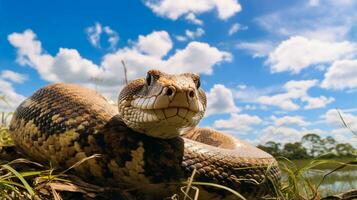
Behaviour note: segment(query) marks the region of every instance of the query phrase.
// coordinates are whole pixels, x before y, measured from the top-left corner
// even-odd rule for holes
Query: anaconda
[[[220,184],[236,190],[248,198],[257,199],[270,196],[276,196],[273,185],[279,183],[280,173],[276,160],[269,154],[255,147],[221,132],[207,128],[197,128],[196,126],[204,114],[206,107],[206,95],[200,87],[200,79],[198,75],[190,73],[172,75],[156,70],[150,70],[145,78],[132,81],[120,92],[117,107],[112,105],[96,91],[73,84],[58,83],[41,88],[18,106],[10,125],[10,131],[16,147],[27,156],[34,160],[62,168],[70,166],[82,159],[95,154],[100,154],[101,158],[91,159],[75,168],[76,174],[87,180],[103,185],[118,186],[126,188],[143,188],[138,192],[148,198],[157,199],[162,198],[174,191],[176,186],[170,183],[189,177],[196,168],[195,180]],[[231,193],[203,186],[200,191],[200,199],[237,199]]]

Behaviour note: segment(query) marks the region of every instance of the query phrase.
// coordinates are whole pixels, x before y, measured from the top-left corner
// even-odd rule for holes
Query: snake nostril
[[[173,94],[173,90],[170,88],[168,88],[166,92],[166,95],[171,96]]]
[[[195,95],[194,91],[190,90],[192,91],[189,91],[189,94],[188,94],[190,98],[193,98]]]

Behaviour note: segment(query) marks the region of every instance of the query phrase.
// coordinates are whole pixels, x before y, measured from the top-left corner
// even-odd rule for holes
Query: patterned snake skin
[[[176,190],[177,185],[169,183],[188,178],[196,168],[195,181],[203,181],[221,184],[229,187],[241,193],[249,199],[256,199],[275,195],[273,184],[278,184],[280,177],[280,172],[274,157],[244,142],[214,130],[202,128],[194,128],[203,115],[206,105],[204,93],[199,87],[199,76],[192,74],[170,75],[154,70],[148,72],[148,77],[131,82],[119,95],[118,108],[108,103],[106,99],[95,91],[72,84],[54,84],[40,89],[22,103],[17,109],[13,117],[10,127],[10,131],[17,148],[31,159],[62,168],[68,167],[82,159],[95,154],[101,154],[99,158],[89,160],[75,168],[77,174],[83,178],[97,184],[129,188],[138,188],[137,195],[143,194],[146,199],[160,199],[172,195]],[[228,192],[210,187],[201,187],[200,192],[200,199],[237,199]],[[161,118],[158,111],[163,112],[165,117]],[[187,103],[182,104],[182,98],[186,98]],[[173,109],[175,114],[169,114]]]

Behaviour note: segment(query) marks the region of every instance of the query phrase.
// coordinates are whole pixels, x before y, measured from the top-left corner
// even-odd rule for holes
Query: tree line
[[[323,138],[315,133],[311,133],[303,136],[300,141],[296,142],[283,144],[272,141],[268,141],[263,145],[258,145],[257,147],[269,153],[275,157],[279,157],[283,156],[291,160],[298,159],[307,159],[319,157],[327,158],[344,157],[357,157],[357,149],[348,143],[338,143],[333,137],[329,136]]]

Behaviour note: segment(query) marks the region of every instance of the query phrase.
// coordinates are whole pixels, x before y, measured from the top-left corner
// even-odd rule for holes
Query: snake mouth
[[[154,110],[169,109],[167,110],[174,109],[178,109],[182,108],[194,112],[199,112],[204,111],[205,107],[202,102],[200,102],[198,97],[196,93],[191,90],[190,92],[178,92],[170,88],[166,87],[162,89],[161,94],[157,95],[147,96],[142,96],[144,95],[138,96],[134,95],[133,99],[130,101],[130,105],[138,109],[145,110]]]
[[[177,117],[187,121],[191,121],[197,113],[197,111],[190,110],[189,108],[181,107],[167,107],[169,108],[160,109],[142,110],[143,113],[149,114],[149,115],[154,113],[156,117],[155,119],[154,115],[152,121],[170,120],[168,119],[173,118]]]
[[[203,117],[204,111],[202,107],[202,111],[194,109],[188,106],[184,106],[180,105],[178,106],[172,105],[162,108],[151,108],[145,107],[143,110],[143,106],[136,106],[134,102],[138,100],[132,100],[132,101],[120,104],[119,107],[119,112],[122,118],[127,125],[134,130],[151,136],[165,139],[179,136],[184,128],[196,126],[200,120]]]

